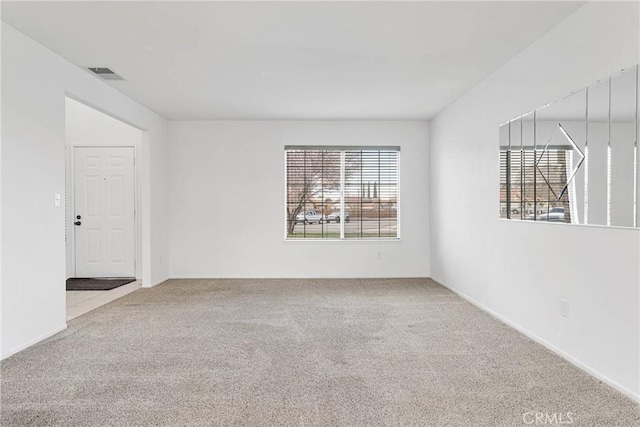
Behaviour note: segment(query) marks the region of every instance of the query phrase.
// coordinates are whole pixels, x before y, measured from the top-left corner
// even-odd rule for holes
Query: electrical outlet
[[[61,194],[57,193],[54,196],[54,207],[60,207],[61,205]]]
[[[570,316],[569,315],[569,312],[568,301],[564,299],[560,299],[560,312],[561,316],[566,317]]]
[[[377,252],[377,259],[380,260],[382,259],[381,252]]]

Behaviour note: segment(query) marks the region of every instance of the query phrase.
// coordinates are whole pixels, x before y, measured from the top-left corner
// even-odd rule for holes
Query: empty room
[[[1,1],[0,296],[0,426],[537,426],[640,426],[640,0],[620,1]]]

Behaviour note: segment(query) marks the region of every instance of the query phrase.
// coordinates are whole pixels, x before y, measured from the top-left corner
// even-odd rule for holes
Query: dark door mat
[[[110,290],[132,282],[136,280],[135,278],[119,278],[115,279],[93,278],[69,278],[66,282],[66,291],[75,291],[90,290],[94,291],[99,290]]]

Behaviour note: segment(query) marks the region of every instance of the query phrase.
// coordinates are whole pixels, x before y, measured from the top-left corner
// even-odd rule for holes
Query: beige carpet
[[[527,426],[537,413],[574,426],[640,426],[640,415],[637,404],[431,281],[424,279],[363,280],[172,280],[154,288],[140,290],[74,320],[65,331],[2,362],[2,426],[52,425],[65,426],[199,426],[209,425],[284,426],[312,425],[323,426],[417,425],[436,426]]]

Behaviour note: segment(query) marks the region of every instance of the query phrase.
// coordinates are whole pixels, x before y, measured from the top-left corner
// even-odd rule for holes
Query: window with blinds
[[[572,151],[550,147],[537,150],[525,147],[521,149],[509,149],[505,148],[500,149],[500,217],[506,219],[563,222],[571,222],[570,194],[568,167],[571,163]]]
[[[312,147],[286,146],[285,150],[286,182],[286,239],[399,239],[399,147]]]

